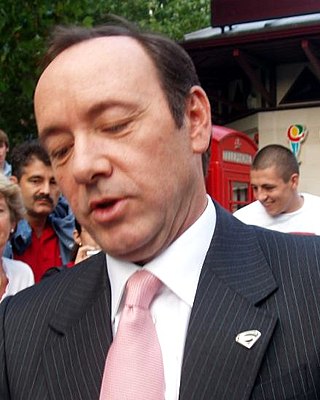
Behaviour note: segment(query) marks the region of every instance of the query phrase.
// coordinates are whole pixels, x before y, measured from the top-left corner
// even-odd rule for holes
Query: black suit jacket
[[[232,400],[259,399],[263,400],[298,399],[320,399],[320,238],[289,235],[245,225],[217,206],[217,223],[215,233],[202,270],[188,328],[181,377],[180,400]],[[5,301],[1,306],[0,331],[0,400],[98,400],[106,354],[112,341],[112,334],[110,318],[110,286],[107,274],[105,256],[101,253],[65,272],[57,274]],[[250,350],[235,342],[236,334],[253,329],[259,330],[262,336]]]

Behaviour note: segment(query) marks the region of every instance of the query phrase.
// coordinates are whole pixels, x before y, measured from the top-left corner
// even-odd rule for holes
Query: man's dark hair
[[[287,183],[292,175],[296,173],[299,174],[299,165],[297,160],[295,156],[290,149],[284,146],[276,144],[272,144],[265,147],[258,151],[253,160],[251,168],[253,170],[259,170],[268,168],[272,167],[276,167],[277,171],[282,180]]]
[[[48,154],[44,148],[43,148],[38,140],[32,140],[24,142],[19,145],[15,146],[12,151],[11,158],[12,170],[12,174],[20,181],[21,178],[24,172],[24,168],[30,164],[33,160],[37,159],[43,162],[47,166],[51,166],[50,158],[49,158]]]

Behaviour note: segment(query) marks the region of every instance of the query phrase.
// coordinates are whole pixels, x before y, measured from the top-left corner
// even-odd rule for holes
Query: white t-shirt
[[[246,224],[255,225],[282,232],[291,233],[299,233],[320,235],[320,197],[306,193],[299,194],[305,199],[301,208],[291,213],[284,213],[274,217],[270,216],[266,211],[263,205],[258,200],[238,210],[233,215]]]
[[[3,264],[3,268],[8,279],[8,284],[5,292],[0,300],[0,303],[6,296],[13,295],[22,290],[34,284],[34,276],[32,271],[30,267],[25,263],[17,260],[13,260],[8,258],[3,257],[2,260]]]

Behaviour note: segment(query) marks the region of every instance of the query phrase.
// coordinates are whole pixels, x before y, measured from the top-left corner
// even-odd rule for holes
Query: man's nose
[[[86,139],[76,140],[74,144],[72,163],[72,171],[75,179],[78,183],[87,184],[92,183],[97,178],[102,175],[107,176],[112,173],[112,168],[111,163],[107,154],[106,144],[102,144],[93,138],[92,140]]]
[[[48,180],[44,180],[42,183],[41,187],[41,191],[45,194],[49,194],[50,192],[50,181]]]
[[[266,192],[264,192],[266,191],[260,188],[259,188],[254,191],[255,198],[261,202],[265,201],[265,200],[267,196]]]

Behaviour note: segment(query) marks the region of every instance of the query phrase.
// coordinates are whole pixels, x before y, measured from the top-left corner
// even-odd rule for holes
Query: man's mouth
[[[97,201],[93,201],[89,204],[89,208],[92,216],[95,221],[99,223],[110,223],[115,221],[119,219],[122,214],[124,213],[125,199],[119,198],[107,198],[109,199],[104,199]]]
[[[112,207],[116,204],[118,200],[116,199],[110,199],[112,200],[107,200],[96,202],[92,202],[90,208],[92,209],[90,210],[103,209],[107,209]]]

